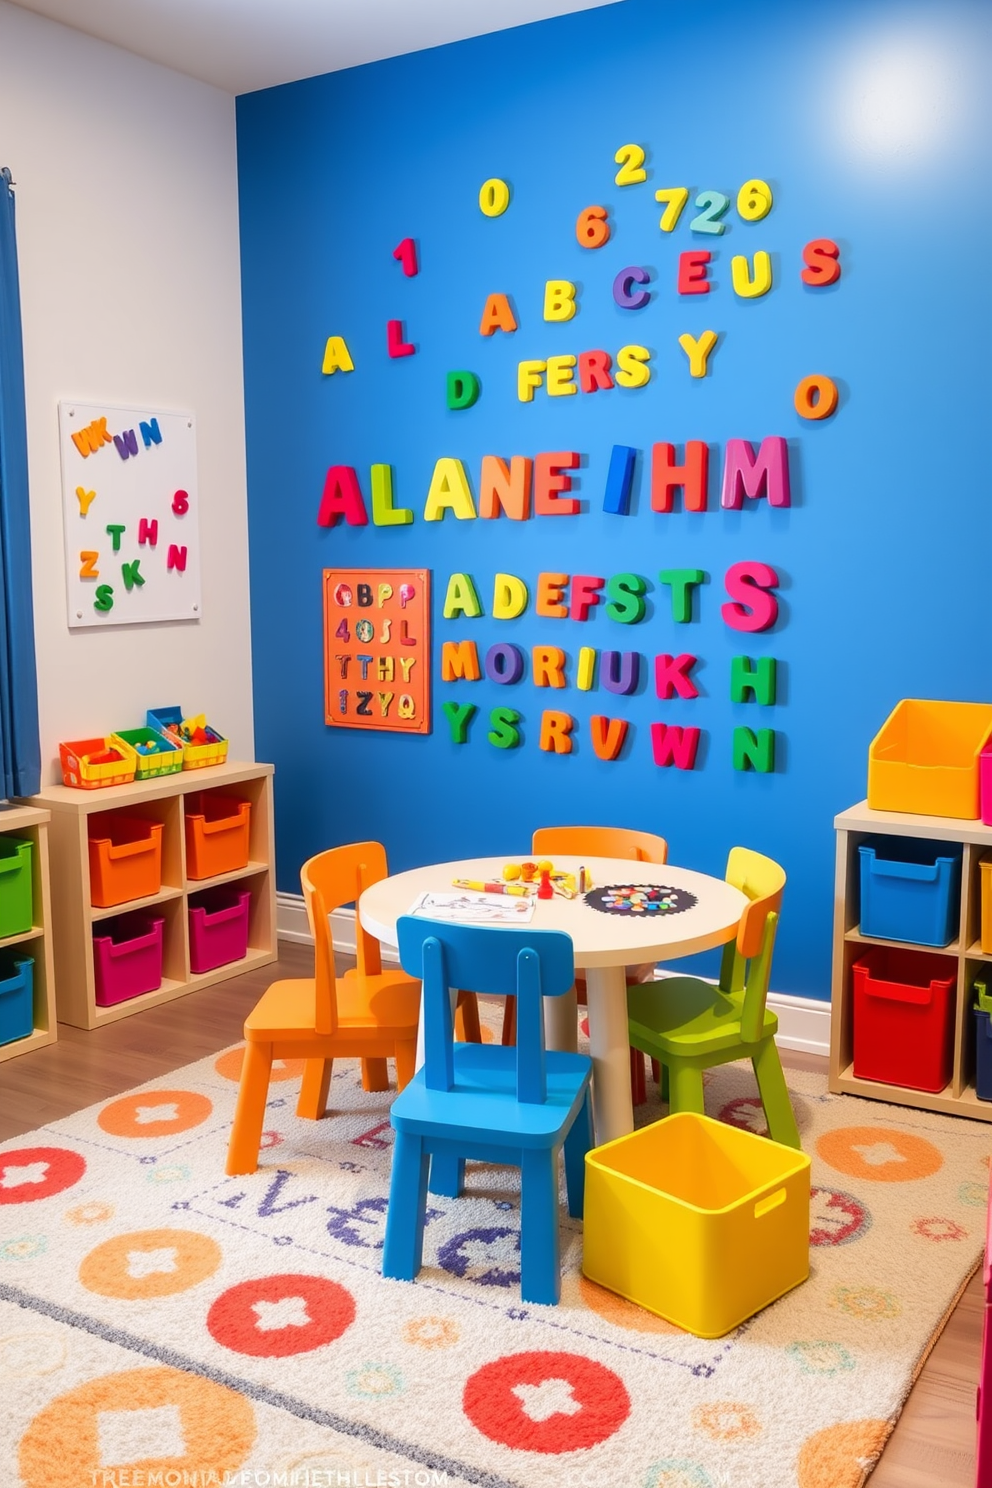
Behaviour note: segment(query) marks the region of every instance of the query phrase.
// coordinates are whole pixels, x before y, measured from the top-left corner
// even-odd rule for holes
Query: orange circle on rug
[[[930,1141],[888,1127],[841,1127],[818,1138],[816,1149],[819,1156],[834,1169],[849,1176],[877,1182],[908,1182],[931,1176],[943,1167],[944,1157]]]
[[[215,1061],[214,1066],[215,1071],[224,1078],[237,1083],[240,1079],[245,1049],[244,1044],[222,1053]],[[298,1079],[302,1077],[306,1061],[302,1059],[288,1059],[284,1060],[273,1060],[269,1083]]]
[[[621,1328],[642,1333],[675,1335],[682,1334],[684,1330],[584,1277],[579,1277],[579,1290],[581,1301],[601,1318]]]
[[[63,1191],[77,1183],[86,1171],[85,1159],[73,1150],[39,1146],[12,1150],[0,1154],[0,1204],[18,1204],[44,1199]]]
[[[890,1424],[883,1420],[868,1419],[845,1422],[823,1429],[806,1440],[799,1454],[797,1474],[799,1488],[856,1488],[864,1481],[865,1469],[879,1455],[891,1429]]]
[[[693,1427],[715,1441],[739,1441],[759,1435],[762,1429],[761,1423],[753,1410],[746,1403],[723,1401],[697,1406],[692,1413]]]
[[[157,1366],[130,1370],[94,1379],[56,1398],[33,1419],[21,1440],[18,1465],[26,1488],[75,1488],[101,1480],[101,1470],[109,1459],[127,1469],[132,1482],[139,1481],[137,1474],[162,1473],[167,1483],[211,1471],[220,1482],[243,1465],[255,1441],[256,1429],[253,1407],[242,1395],[201,1377],[170,1368]],[[169,1451],[160,1424],[157,1431],[148,1429],[149,1413],[172,1409],[176,1416],[176,1451]]]
[[[97,1114],[97,1122],[101,1129],[111,1135],[129,1138],[153,1139],[183,1132],[199,1125],[209,1117],[213,1109],[212,1102],[205,1096],[196,1092],[172,1090],[156,1090],[126,1096],[110,1103]]]
[[[536,1351],[509,1355],[485,1365],[467,1380],[463,1394],[463,1409],[474,1426],[486,1437],[514,1449],[553,1454],[576,1451],[598,1445],[616,1432],[630,1414],[630,1398],[620,1377],[595,1360],[564,1352]]]
[[[189,1289],[213,1274],[219,1266],[222,1256],[221,1248],[209,1236],[186,1230],[163,1228],[115,1236],[96,1247],[83,1258],[79,1268],[79,1280],[90,1292],[113,1298],[133,1300],[172,1295]]]
[[[207,1328],[213,1338],[223,1346],[242,1354],[264,1358],[285,1357],[311,1351],[339,1338],[354,1321],[356,1310],[354,1298],[344,1287],[330,1280],[307,1274],[285,1274],[249,1280],[235,1285],[216,1298],[207,1315]]]

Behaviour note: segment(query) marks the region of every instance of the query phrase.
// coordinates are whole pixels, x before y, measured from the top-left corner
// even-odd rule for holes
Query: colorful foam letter
[[[372,464],[371,472],[372,521],[374,525],[381,526],[408,525],[414,521],[414,514],[411,509],[393,507],[392,474],[391,466],[387,464]]]
[[[651,354],[648,348],[633,344],[619,348],[616,359],[617,369],[615,379],[617,385],[624,388],[636,389],[646,385],[650,381],[651,371],[649,364]]]
[[[519,362],[517,384],[518,400],[522,402],[533,401],[534,390],[542,385],[542,376],[546,369],[546,361],[533,359]]]
[[[760,729],[755,732],[744,726],[734,728],[733,741],[733,769],[742,771],[750,769],[763,773],[774,772],[775,732],[770,729]]]
[[[485,674],[489,680],[500,685],[513,685],[521,679],[524,669],[524,658],[519,648],[510,643],[496,643],[487,651],[484,663]]]
[[[623,719],[611,719],[601,715],[593,715],[590,719],[590,732],[594,751],[598,759],[609,761],[617,759],[623,747],[628,731],[628,722]]]
[[[534,462],[534,509],[537,516],[562,516],[579,514],[580,506],[579,500],[566,495],[572,488],[569,471],[579,467],[581,457],[577,451],[539,453]]]
[[[741,510],[744,496],[754,499],[766,496],[770,506],[785,507],[791,506],[790,483],[787,441],[778,435],[763,439],[756,456],[750,443],[742,439],[729,439],[725,449],[721,497],[721,506],[725,509]]]
[[[570,281],[550,280],[546,282],[544,305],[544,320],[548,322],[565,322],[571,320],[577,312],[576,285]]]
[[[635,692],[639,683],[641,654],[634,651],[619,652],[611,650],[602,653],[601,678],[603,686],[612,693],[619,695],[629,695]]]
[[[398,358],[415,354],[416,346],[403,340],[403,322],[399,320],[389,320],[387,324],[387,347],[388,355],[392,358]]]
[[[566,658],[563,649],[551,646],[533,646],[532,654],[533,684],[539,687],[565,688],[566,684],[564,671]]]
[[[454,411],[466,409],[473,406],[479,398],[480,384],[478,377],[471,371],[448,372],[446,379],[446,396],[448,409]]]
[[[603,504],[604,512],[625,516],[629,514],[631,490],[637,453],[637,448],[620,445],[614,445],[612,449]]]
[[[96,491],[86,491],[84,487],[78,486],[75,491],[80,509],[80,516],[84,517],[87,515],[89,508],[96,496]]]
[[[684,465],[675,465],[675,447],[669,443],[657,443],[652,448],[651,506],[653,511],[669,514],[673,508],[673,494],[676,489],[683,490],[683,503],[685,511],[704,512],[707,508],[708,462],[708,445],[702,441],[686,441]]]
[[[731,272],[734,291],[739,297],[748,298],[760,297],[767,293],[772,286],[772,267],[770,255],[764,250],[755,252],[753,273],[745,255],[735,255],[731,261]]]
[[[683,728],[654,721],[651,725],[652,752],[655,764],[661,767],[669,767],[673,765],[680,770],[690,770],[694,768],[700,733],[698,727]]]
[[[449,578],[443,609],[443,618],[452,619],[459,615],[469,618],[478,618],[482,613],[482,608],[472,579],[468,573],[452,573]]]
[[[777,663],[774,657],[761,657],[754,666],[748,656],[743,655],[733,657],[731,663],[730,698],[732,702],[741,703],[749,701],[749,694],[753,694],[753,700],[760,705],[773,705],[776,700],[776,683]]]
[[[462,461],[448,457],[441,457],[436,462],[424,510],[424,521],[437,521],[443,518],[445,511],[451,510],[458,520],[474,519],[477,514]]]
[[[477,709],[476,705],[470,703],[460,704],[453,701],[445,701],[442,705],[442,709],[448,720],[452,743],[461,745],[467,742],[468,727]],[[400,701],[399,712],[401,717],[412,716],[405,714],[403,708],[405,695]]]
[[[368,524],[368,517],[355,469],[349,466],[335,466],[328,468],[317,518],[318,526],[333,527],[342,515],[348,525],[363,526]]]
[[[647,581],[641,576],[631,573],[622,573],[611,576],[607,583],[607,594],[610,601],[605,610],[607,617],[617,622],[626,624],[637,623],[644,619],[646,611],[646,602],[643,597],[647,588]]]
[[[659,575],[660,583],[671,586],[672,618],[677,623],[689,623],[692,619],[692,590],[705,581],[706,576],[703,570],[687,569],[669,569],[660,571]]]
[[[512,520],[527,520],[530,515],[530,503],[532,460],[521,456],[512,456],[508,467],[498,456],[486,455],[482,457],[479,487],[479,516],[485,519],[497,518],[502,511]]]
[[[591,608],[600,605],[600,594],[605,584],[605,578],[578,574],[573,576],[571,587],[571,598],[570,619],[582,622],[587,620]]]
[[[841,266],[839,260],[839,248],[836,242],[827,238],[820,238],[807,243],[803,250],[803,258],[805,266],[801,273],[802,282],[812,287],[826,287],[836,282],[841,277]]]
[[[771,591],[779,583],[776,571],[768,565],[760,562],[740,562],[731,565],[725,576],[725,587],[731,601],[721,606],[721,616],[728,626],[736,631],[749,632],[766,630],[775,623],[778,615],[778,601]]]
[[[697,660],[695,656],[684,653],[675,658],[667,654],[657,655],[655,659],[655,681],[657,696],[662,699],[669,699],[676,693],[684,699],[695,699],[698,695],[698,689],[689,674]]]
[[[472,639],[458,642],[444,641],[442,647],[441,670],[443,681],[448,682],[459,680],[480,680],[481,673],[476,645]],[[381,680],[393,680],[389,678]]]
[[[576,358],[573,354],[548,357],[546,367],[546,388],[549,396],[558,396],[574,394],[579,390],[574,381],[574,369],[576,365]]]
[[[709,250],[693,250],[680,254],[679,258],[677,282],[677,291],[680,295],[701,294],[708,293],[712,287],[707,275],[707,266],[713,257]]]
[[[538,616],[545,618],[562,619],[568,618],[568,607],[562,600],[569,581],[568,573],[542,572],[538,577],[535,609]]]
[[[526,608],[528,600],[528,590],[526,584],[514,574],[496,573],[494,580],[494,587],[492,617],[498,620],[510,620],[518,618]]]
[[[596,659],[597,655],[596,649],[591,647],[581,647],[578,652],[576,676],[576,686],[579,690],[588,691],[593,689],[595,684]]]
[[[718,334],[711,330],[705,330],[699,338],[695,338],[688,333],[683,333],[679,338],[679,344],[689,359],[690,375],[695,378],[706,377],[708,357],[718,340]]]
[[[642,289],[632,293],[631,286],[635,283],[642,285],[650,283],[650,275],[647,269],[637,266],[630,266],[620,271],[615,278],[613,285],[613,296],[616,304],[623,309],[638,310],[650,302],[650,293]]]
[[[521,741],[520,731],[517,725],[522,717],[519,712],[510,708],[498,707],[491,710],[489,718],[490,730],[487,736],[488,742],[497,748],[508,749],[518,747]]]
[[[587,352],[580,353],[578,360],[579,379],[581,390],[585,393],[612,389],[614,385],[610,372],[612,357],[606,352],[599,349]]]
[[[510,200],[510,188],[504,180],[497,178],[492,178],[483,183],[480,189],[479,198],[480,210],[488,217],[494,218],[505,212]]]
[[[517,330],[518,324],[507,294],[495,293],[488,296],[483,311],[479,327],[480,335],[491,336],[497,329],[509,334]]]
[[[329,375],[339,370],[346,372],[354,371],[354,364],[344,338],[339,336],[329,336],[326,341],[322,365],[322,374]]]
[[[567,713],[554,710],[545,710],[542,715],[539,743],[541,750],[558,754],[568,754],[572,752],[573,745],[571,735],[574,725],[574,719]]]
[[[797,413],[803,418],[816,421],[824,419],[833,414],[837,407],[839,394],[836,384],[827,376],[813,374],[802,379],[795,390],[794,403]]]

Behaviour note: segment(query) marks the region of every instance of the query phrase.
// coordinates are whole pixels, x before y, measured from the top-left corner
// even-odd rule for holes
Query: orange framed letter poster
[[[333,726],[423,734],[430,733],[430,572],[426,570],[370,569],[334,569],[324,569],[324,638],[325,722]]]

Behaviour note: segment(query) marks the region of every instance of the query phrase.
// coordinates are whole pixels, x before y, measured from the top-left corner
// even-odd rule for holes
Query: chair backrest
[[[517,998],[517,1099],[527,1104],[544,1103],[547,1098],[545,1064],[543,997],[558,997],[570,990],[575,976],[572,939],[562,932],[507,927],[462,925],[404,916],[397,924],[400,962],[406,972],[422,980],[425,1042],[425,1079],[428,1089],[451,1090],[453,1085],[453,1016],[450,988]]]
[[[306,861],[301,870],[301,883],[315,949],[317,1032],[323,1035],[333,1034],[337,1027],[334,951],[328,916],[343,906],[357,901],[363,890],[385,878],[388,872],[385,850],[378,842],[363,842],[325,850]],[[379,943],[362,928],[356,914],[356,955],[359,976],[378,974],[381,970]]]
[[[547,827],[534,830],[532,841],[532,854],[553,859],[557,855],[565,855],[614,858],[663,864],[667,862],[668,845],[665,839],[654,834],[633,829],[601,827]]]
[[[785,871],[774,860],[746,848],[736,847],[730,851],[725,877],[728,882],[745,894],[750,901],[741,918],[737,938],[725,947],[721,968],[720,985],[724,991],[744,992],[740,1035],[747,1042],[757,1042],[761,1035],[775,938],[786,878]]]

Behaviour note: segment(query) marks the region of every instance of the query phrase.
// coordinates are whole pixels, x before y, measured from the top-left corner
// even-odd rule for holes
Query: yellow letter
[[[443,610],[444,619],[451,619],[461,613],[468,618],[476,618],[482,614],[481,605],[471,577],[465,573],[454,573],[450,575]]]
[[[345,341],[343,337],[332,336],[327,338],[322,367],[322,373],[331,374],[338,370],[349,372],[354,370],[354,365]]]
[[[629,345],[621,348],[617,354],[616,362],[619,369],[615,374],[615,381],[619,386],[627,388],[636,388],[644,386],[649,382],[651,374],[650,368],[647,364],[650,359],[650,352],[645,346]]]
[[[424,521],[441,521],[445,510],[451,509],[457,519],[474,519],[477,515],[468,482],[461,461],[451,458],[441,457],[436,463],[424,511]]]
[[[85,517],[92,502],[96,495],[95,491],[87,491],[82,487],[77,487],[75,493],[79,502],[81,516]]]
[[[493,619],[506,620],[515,619],[526,609],[528,598],[528,590],[526,584],[516,576],[503,573],[496,573],[494,581],[494,592],[492,614]]]
[[[547,358],[547,391],[549,396],[557,396],[577,393],[577,387],[573,379],[573,370],[576,364],[576,356],[565,355]]]
[[[690,369],[690,376],[697,378],[704,377],[707,372],[707,362],[708,356],[718,340],[717,333],[707,330],[697,339],[686,333],[679,337],[679,343],[689,359]]]
[[[754,256],[754,276],[751,278],[747,257],[742,255],[734,256],[731,261],[732,281],[735,293],[740,297],[749,298],[759,297],[768,292],[772,285],[772,268],[770,256],[766,251],[757,251]]]
[[[546,362],[537,360],[521,361],[518,365],[518,400],[524,402],[533,401],[534,389],[541,387],[542,375],[546,368]]]
[[[576,291],[575,285],[568,281],[547,281],[544,306],[544,320],[551,322],[562,322],[570,320],[575,315],[577,308],[575,297]]]

